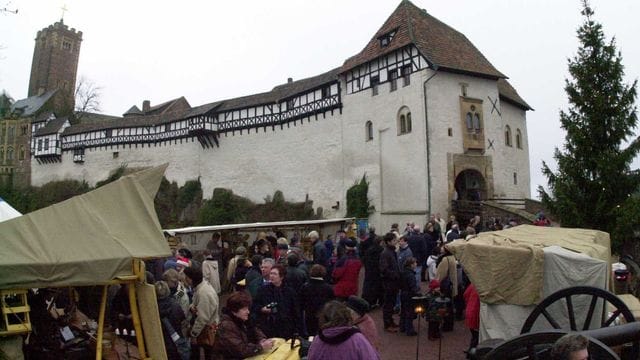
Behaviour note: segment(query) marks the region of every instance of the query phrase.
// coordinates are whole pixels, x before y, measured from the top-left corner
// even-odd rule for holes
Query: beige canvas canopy
[[[536,304],[542,300],[543,290],[543,282],[544,248],[556,246],[608,263],[611,255],[609,234],[595,230],[522,225],[506,230],[481,233],[476,237],[466,242],[462,240],[456,241],[448,246],[462,264],[471,281],[476,287],[483,302],[489,304],[503,304],[526,305]]]
[[[9,289],[93,285],[105,284],[115,279],[134,275],[133,260],[171,256],[170,251],[155,212],[153,200],[167,165],[164,165],[127,176],[90,192],[34,212],[0,223],[0,289]]]

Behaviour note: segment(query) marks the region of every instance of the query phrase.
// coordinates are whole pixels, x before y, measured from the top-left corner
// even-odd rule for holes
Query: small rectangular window
[[[513,174],[513,181],[514,185],[517,185],[518,181],[517,180],[517,174],[515,171]]]
[[[397,83],[398,73],[395,69],[388,72],[388,77],[390,84],[390,91],[392,92],[396,90],[397,90]]]
[[[68,41],[63,41],[62,46],[64,50],[71,50],[71,43]]]
[[[42,150],[43,141],[42,139],[38,139],[37,146],[37,150],[40,151]]]
[[[378,94],[378,88],[380,80],[379,81],[379,76],[372,76],[371,79],[372,97]]]
[[[112,137],[112,129],[107,129],[105,132],[105,137],[110,138],[108,137]]]
[[[112,155],[113,159],[115,159],[119,157],[119,152],[113,152]]]
[[[448,136],[451,137],[453,136],[453,133],[452,128],[448,128]]]
[[[286,103],[287,110],[290,110],[294,108],[294,99],[289,99],[291,100],[287,100]]]
[[[327,87],[322,88],[322,97],[323,99],[328,98],[331,96],[331,89],[329,86]]]
[[[44,149],[45,151],[49,149],[49,139],[44,139]]]
[[[403,66],[401,70],[402,72],[403,83],[403,87],[410,85],[410,79],[411,69],[411,65],[405,65],[407,66]]]

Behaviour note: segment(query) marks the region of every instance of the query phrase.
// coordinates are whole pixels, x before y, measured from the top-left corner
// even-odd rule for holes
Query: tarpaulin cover
[[[608,263],[558,246],[544,247],[543,288],[543,299],[559,290],[576,286],[590,286],[605,289],[609,278]],[[525,306],[506,304],[488,304],[481,301],[480,316],[480,340],[495,339],[509,339],[519,335],[524,322],[536,305]],[[572,301],[577,328],[583,329],[585,315],[588,311],[591,300],[591,296],[573,296]],[[548,307],[547,310],[551,317],[564,329],[570,329],[569,315],[565,301],[559,301]],[[533,326],[531,331],[537,331],[548,330],[553,328],[544,316],[540,316]],[[602,311],[602,302],[598,302],[594,310],[597,315]],[[600,321],[592,321],[591,328],[600,327]]]
[[[543,248],[555,245],[608,263],[610,259],[610,239],[607,233],[595,230],[520,225],[506,230],[481,233],[475,238],[468,241],[456,241],[448,246],[462,264],[471,281],[476,286],[482,302],[488,304],[532,305],[539,303],[543,298],[543,273],[544,257]]]
[[[87,193],[19,217],[0,223],[0,289],[96,285],[106,283],[121,276],[133,275],[133,259],[142,259],[171,256],[170,250],[161,229],[154,207],[154,198],[167,165],[158,167],[132,174]]]
[[[1,222],[12,219],[13,218],[23,215],[7,203],[4,199],[0,198],[0,222]]]

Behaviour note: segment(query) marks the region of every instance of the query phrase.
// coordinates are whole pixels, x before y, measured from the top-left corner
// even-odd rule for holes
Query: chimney
[[[289,84],[293,82],[293,80],[290,76],[287,80],[287,84],[288,82]]]
[[[146,113],[146,112],[150,110],[150,101],[148,100],[144,100],[142,106],[142,111]]]

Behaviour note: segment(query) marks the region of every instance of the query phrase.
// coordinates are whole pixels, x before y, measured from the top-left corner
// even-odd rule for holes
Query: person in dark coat
[[[242,359],[254,356],[265,350],[271,349],[273,345],[273,340],[267,339],[264,333],[249,320],[249,316],[251,305],[251,298],[249,294],[243,291],[233,293],[229,296],[218,326],[214,346],[215,355],[223,359]]]
[[[350,295],[357,295],[358,291],[358,283],[360,270],[362,266],[361,262],[357,257],[355,253],[356,241],[348,239],[344,242],[345,246],[345,255],[336,262],[332,275],[335,283],[334,289],[334,293],[336,297],[342,300],[346,300]]]
[[[299,267],[300,260],[296,253],[291,253],[286,256],[287,261],[286,274],[285,280],[286,284],[294,290],[297,295],[303,284],[307,282],[308,277],[305,271]]]
[[[314,264],[310,270],[310,277],[307,283],[303,285],[300,291],[300,306],[304,314],[304,322],[307,336],[314,336],[318,334],[319,328],[318,321],[320,312],[325,304],[335,298],[333,288],[324,280],[326,277],[326,270],[322,265]]]
[[[382,245],[382,237],[376,237],[371,245],[363,255],[362,261],[365,270],[364,277],[362,294],[362,298],[368,302],[372,308],[382,305],[384,293],[381,280],[380,269],[380,255],[384,249]]]
[[[377,239],[377,235],[375,233],[375,229],[373,226],[369,227],[369,233],[362,239],[361,240],[358,246],[358,251],[360,258],[363,258],[366,253],[367,250],[375,243]]]
[[[245,276],[245,281],[247,286],[256,279],[260,278],[262,277],[262,273],[260,267],[263,257],[260,255],[254,255],[251,259],[252,266],[250,268],[247,272]]]
[[[302,333],[301,319],[299,317],[300,312],[296,294],[293,289],[285,284],[286,269],[282,265],[278,264],[271,269],[269,277],[271,282],[264,285],[258,289],[255,301],[252,308],[257,317],[259,328],[269,337],[291,338],[296,333]]]
[[[425,226],[423,235],[425,244],[426,255],[425,256],[425,261],[422,266],[421,273],[421,280],[426,282],[426,270],[427,266],[426,261],[429,255],[433,253],[434,249],[437,248],[439,239],[434,229],[433,224],[429,222]]]
[[[328,259],[325,248],[324,244],[320,239],[319,235],[317,231],[311,231],[308,236],[312,243],[313,247],[313,263],[321,265],[327,267],[328,263]]]
[[[416,272],[417,262],[415,257],[410,257],[405,260],[403,269],[401,274],[400,287],[401,312],[400,319],[400,331],[409,336],[413,336],[417,335],[413,325],[413,321],[416,316],[414,309],[412,297],[421,295],[416,278]]]
[[[427,250],[426,242],[424,236],[420,232],[419,226],[415,226],[413,232],[408,236],[407,241],[413,255],[416,258],[417,264],[416,272],[418,281],[421,281],[420,275],[422,274],[422,270],[423,264],[426,265],[426,259],[428,255]]]
[[[168,329],[164,324],[162,327],[163,338],[168,359],[180,359],[185,358],[180,356],[176,343],[180,339],[187,344],[185,348],[190,349],[187,340],[182,336],[181,332],[182,324],[185,319],[185,315],[177,301],[169,295],[171,294],[168,284],[164,281],[157,281],[155,285],[158,306],[159,316],[163,324],[166,318],[172,329]],[[178,338],[174,341],[172,338],[173,333],[177,334]],[[189,354],[183,355],[188,359]]]
[[[397,239],[396,234],[389,232],[384,236],[385,248],[380,257],[379,267],[384,291],[383,314],[384,330],[391,332],[397,332],[399,327],[393,320],[393,309],[395,304],[399,289],[400,272],[396,250]]]

